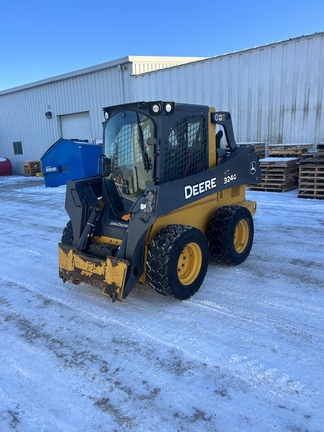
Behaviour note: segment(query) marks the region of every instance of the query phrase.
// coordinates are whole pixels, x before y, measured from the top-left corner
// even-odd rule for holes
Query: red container
[[[0,176],[11,176],[12,174],[12,165],[9,159],[2,157],[0,157]]]

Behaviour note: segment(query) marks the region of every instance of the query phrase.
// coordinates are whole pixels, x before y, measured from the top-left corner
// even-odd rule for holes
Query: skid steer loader
[[[213,107],[160,101],[132,103],[104,108],[104,154],[100,157],[99,175],[67,182],[65,207],[70,219],[63,233],[59,248],[59,274],[62,279],[76,284],[84,282],[101,288],[103,294],[110,296],[113,300],[121,300],[127,297],[136,283],[148,284],[160,293],[180,299],[187,299],[199,289],[204,279],[210,257],[231,264],[241,264],[248,256],[252,246],[254,231],[252,216],[256,213],[256,202],[245,200],[245,184],[255,184],[261,181],[259,162],[253,146],[238,147],[235,142],[230,112],[216,112]]]

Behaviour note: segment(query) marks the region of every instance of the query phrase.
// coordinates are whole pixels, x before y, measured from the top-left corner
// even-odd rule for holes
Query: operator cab
[[[122,200],[126,213],[132,205],[143,193],[147,186],[170,182],[205,170],[209,168],[208,153],[208,121],[209,107],[158,101],[156,102],[141,102],[109,107],[103,109],[106,121],[104,125],[104,149],[107,169],[103,169],[104,184],[113,195],[114,185]]]
[[[102,169],[102,197],[103,205],[95,231],[96,236],[104,236],[111,243],[121,244],[127,230],[131,209],[138,199],[143,193],[147,186],[154,184],[153,163],[155,147],[149,142],[154,142],[156,131],[156,124],[145,111],[138,109],[137,104],[127,104],[127,105],[105,108],[104,113],[106,121],[104,125],[104,153]],[[100,245],[94,245],[96,255],[104,255],[109,248],[102,249]],[[111,253],[115,255],[116,250]]]

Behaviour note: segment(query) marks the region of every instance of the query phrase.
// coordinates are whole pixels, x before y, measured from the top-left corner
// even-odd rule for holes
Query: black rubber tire
[[[150,286],[155,290],[163,295],[172,296],[178,299],[183,300],[187,299],[198,291],[206,275],[209,259],[209,253],[207,240],[204,234],[198,229],[194,227],[185,225],[168,225],[157,234],[149,247],[147,261],[147,274]]]
[[[210,221],[207,233],[207,237],[209,245],[210,254],[215,260],[224,262],[228,264],[239,264],[246,260],[251,250],[254,236],[254,227],[252,215],[247,208],[235,205],[220,207],[217,212],[212,217]]]
[[[62,234],[61,243],[71,246],[73,246],[73,241],[74,239],[73,234],[73,230],[71,221],[69,221],[64,229]]]

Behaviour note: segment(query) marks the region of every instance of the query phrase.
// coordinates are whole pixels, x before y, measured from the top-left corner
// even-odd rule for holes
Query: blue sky
[[[186,56],[198,56],[209,57],[275,42],[312,33],[324,31],[324,0],[270,0],[234,0],[222,1],[166,0],[162,1],[146,0],[58,0],[48,1],[44,0],[16,1],[0,0],[0,91],[10,88],[112,60],[129,55]]]

